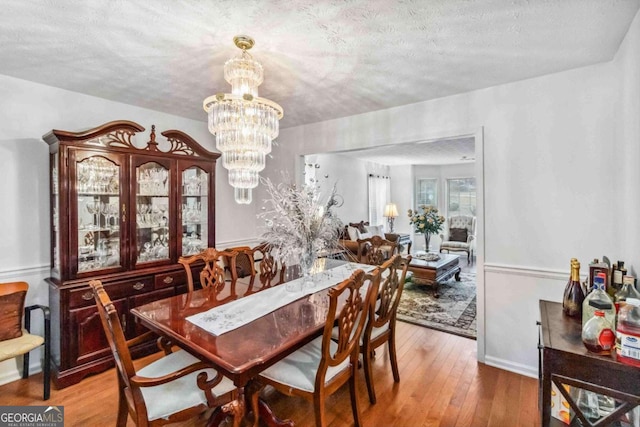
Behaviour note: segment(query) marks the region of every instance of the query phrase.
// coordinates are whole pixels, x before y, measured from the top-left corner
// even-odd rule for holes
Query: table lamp
[[[398,212],[397,207],[395,203],[388,203],[385,207],[383,216],[387,218],[388,223],[389,227],[389,232],[391,233],[394,231],[393,228],[395,217],[399,216],[398,215]]]

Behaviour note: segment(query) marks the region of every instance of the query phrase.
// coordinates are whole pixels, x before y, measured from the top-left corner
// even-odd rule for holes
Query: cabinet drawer
[[[113,300],[143,293],[153,290],[153,276],[146,276],[126,281],[109,283],[104,283],[104,287],[111,300]],[[70,296],[69,303],[70,307],[77,307],[96,304],[95,303],[91,287],[87,286],[76,289],[70,291]]]
[[[174,272],[155,275],[155,289],[160,289],[170,287],[174,287],[178,285],[186,284],[186,273],[183,271]]]

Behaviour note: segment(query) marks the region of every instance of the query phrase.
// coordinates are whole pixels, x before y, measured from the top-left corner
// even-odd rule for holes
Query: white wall
[[[48,145],[41,140],[42,135],[53,129],[74,130],[88,129],[112,120],[127,119],[140,124],[148,130],[139,136],[138,142],[147,142],[151,125],[155,124],[158,131],[177,129],[184,131],[209,150],[214,150],[214,139],[207,129],[204,110],[202,122],[182,118],[4,76],[0,76],[0,161],[0,223],[3,227],[0,242],[0,282],[27,280],[30,286],[26,303],[48,304],[48,289],[43,280],[48,276],[50,260],[49,255],[50,226],[48,173],[49,169]],[[219,162],[216,174],[216,239],[218,244],[225,246],[255,238],[256,204],[247,207],[235,204],[232,191],[227,182],[227,174]],[[0,363],[0,384],[18,378],[16,362],[12,360]],[[35,369],[39,369],[39,356],[30,358]],[[164,139],[158,133],[158,141]]]
[[[335,183],[337,192],[344,200],[343,206],[336,208],[336,214],[345,224],[362,220],[366,221],[368,217],[367,176],[367,162],[337,154],[318,154],[305,157],[305,162],[315,164],[319,166],[314,172],[306,168],[306,173],[316,173],[316,178],[321,186],[321,192],[324,194],[328,193]]]
[[[640,186],[640,30],[640,12],[635,18],[613,62],[617,75],[619,99],[615,106],[615,115],[619,121],[616,126],[617,134],[615,141],[616,158],[620,165],[621,174],[620,191],[617,199],[612,207],[618,214],[617,223],[621,225],[617,230],[616,234],[620,236],[622,253],[636,255],[640,253],[640,221],[630,219],[640,212],[640,198],[637,193]],[[637,276],[640,272],[640,265],[635,265],[633,273]]]
[[[276,156],[277,168],[291,168],[299,154],[318,152],[319,146],[327,152],[413,141],[483,129],[484,141],[484,247],[485,260],[483,300],[478,303],[484,306],[485,354],[477,355],[488,363],[533,376],[537,371],[537,338],[538,298],[560,301],[569,270],[568,264],[570,257],[578,257],[583,263],[583,273],[590,259],[606,254],[613,259],[624,259],[630,265],[638,264],[639,251],[624,250],[619,243],[623,229],[634,229],[632,215],[624,218],[623,227],[614,226],[620,216],[612,208],[620,196],[618,188],[624,175],[620,158],[612,149],[616,137],[620,137],[620,146],[638,145],[636,125],[626,125],[623,133],[617,134],[619,104],[622,99],[632,109],[624,115],[636,123],[640,112],[637,106],[637,60],[639,23],[637,16],[626,41],[629,45],[615,64],[610,62],[440,99],[283,130],[279,139],[281,147],[287,146],[289,150]],[[635,93],[628,98],[622,96],[617,83],[622,77]],[[634,180],[626,190],[627,194],[637,194],[637,175],[634,170]]]

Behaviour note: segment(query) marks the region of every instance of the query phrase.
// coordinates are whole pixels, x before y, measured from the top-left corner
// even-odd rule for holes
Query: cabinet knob
[[[141,282],[136,282],[133,286],[134,289],[136,290],[140,290],[144,288],[145,286],[145,284]]]
[[[165,284],[169,284],[173,283],[174,279],[172,276],[166,276],[163,280],[163,281]]]
[[[93,299],[93,293],[90,291],[88,291],[83,294],[82,295],[82,299],[88,301]]]

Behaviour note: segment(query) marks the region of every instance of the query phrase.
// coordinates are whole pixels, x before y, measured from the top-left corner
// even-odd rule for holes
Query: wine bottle
[[[612,269],[612,286],[610,290],[608,290],[609,295],[614,299],[617,292],[622,288],[623,282],[624,269],[624,261],[619,261],[615,263]]]
[[[578,260],[572,257],[571,264],[571,272],[570,279],[565,289],[563,299],[563,313],[568,316],[573,317],[581,317],[582,313],[582,305],[584,301],[585,295],[580,282],[580,264]]]

